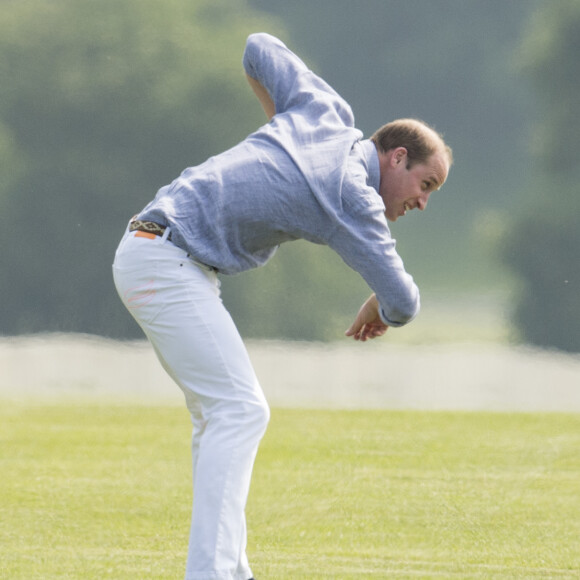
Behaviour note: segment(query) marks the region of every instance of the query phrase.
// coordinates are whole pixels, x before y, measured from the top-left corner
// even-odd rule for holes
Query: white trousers
[[[126,232],[117,250],[113,267],[114,281],[121,299],[148,337],[163,367],[182,390],[193,421],[192,453],[193,463],[193,505],[186,574],[186,580],[249,580],[252,576],[246,554],[245,508],[255,456],[269,419],[269,409],[241,338],[220,298],[219,281],[215,273],[189,259],[186,253],[167,241],[167,229],[163,237],[144,235],[138,232]]]

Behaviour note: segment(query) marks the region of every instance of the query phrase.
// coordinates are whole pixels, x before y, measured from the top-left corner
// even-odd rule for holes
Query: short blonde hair
[[[378,150],[383,153],[398,147],[404,147],[407,151],[409,167],[417,163],[424,163],[436,152],[441,151],[446,154],[450,167],[453,162],[453,155],[452,150],[445,142],[441,134],[421,120],[408,118],[395,120],[380,127],[370,138],[375,144]]]

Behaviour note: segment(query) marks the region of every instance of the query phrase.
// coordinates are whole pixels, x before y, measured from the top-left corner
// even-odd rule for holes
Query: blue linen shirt
[[[374,144],[355,128],[352,109],[327,83],[315,74],[277,38],[264,33],[249,35],[243,59],[245,72],[264,86],[274,102],[276,114],[269,122],[237,145],[197,166],[188,168],[172,183],[160,189],[152,202],[138,215],[138,219],[154,221],[171,228],[172,241],[199,261],[215,268],[222,274],[234,274],[265,264],[283,242],[300,239],[327,245],[337,252],[348,265],[360,274],[376,294],[381,306],[380,316],[389,326],[401,326],[414,318],[419,311],[419,291],[397,252],[386,221],[384,204],[378,192],[380,177],[378,155]]]

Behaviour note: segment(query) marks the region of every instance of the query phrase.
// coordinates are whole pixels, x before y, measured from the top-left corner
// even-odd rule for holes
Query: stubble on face
[[[404,155],[399,161],[395,160],[389,164],[385,164],[386,169],[384,178],[381,185],[381,194],[386,208],[385,215],[390,221],[394,221],[403,216],[409,211],[416,209],[425,210],[431,193],[439,189],[445,182],[449,169],[449,162],[444,152],[436,152],[424,163],[417,163],[409,167],[408,160]]]

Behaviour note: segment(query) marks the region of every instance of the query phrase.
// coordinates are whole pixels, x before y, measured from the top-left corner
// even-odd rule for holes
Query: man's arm
[[[300,81],[300,77],[309,71],[306,65],[277,38],[266,33],[256,33],[250,35],[247,40],[242,62],[246,74],[261,86],[256,86],[250,81],[253,88],[264,107],[264,103],[260,97],[261,87],[266,90],[268,97],[265,102],[273,101],[273,109],[264,108],[268,117],[285,112],[293,104],[303,87]],[[308,81],[306,88],[310,93],[312,81]]]
[[[384,335],[389,327],[382,320],[379,314],[379,304],[375,294],[372,294],[362,306],[350,328],[345,333],[346,336],[352,336],[356,340],[365,341],[370,338],[371,339]]]
[[[258,81],[250,76],[246,72],[246,77],[250,85],[257,97],[269,120],[275,115],[275,106],[273,101],[269,94],[262,84]]]
[[[390,234],[384,213],[384,205],[374,189],[370,186],[352,187],[343,187],[343,203],[351,203],[351,212],[342,212],[341,227],[336,228],[327,243],[330,248],[337,252],[347,265],[360,274],[374,294],[362,307],[354,323],[349,329],[347,336],[354,336],[368,322],[374,330],[389,327],[401,327],[412,321],[420,310],[420,299],[419,290],[412,277],[406,272],[402,259],[396,251],[396,243]],[[365,204],[359,203],[357,199],[364,200]]]

